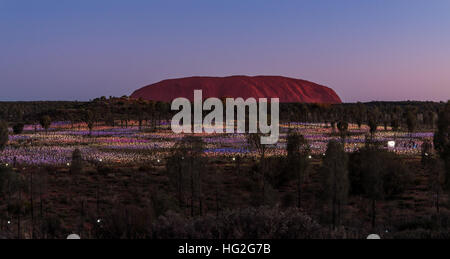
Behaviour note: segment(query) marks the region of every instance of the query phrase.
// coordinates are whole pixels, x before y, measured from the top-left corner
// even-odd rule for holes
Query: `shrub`
[[[72,154],[72,160],[71,167],[70,169],[71,173],[78,174],[82,172],[83,170],[83,162],[81,152],[79,149],[75,149]]]
[[[365,172],[365,163],[371,160],[372,152],[376,152],[383,164],[373,165],[376,166],[381,167],[383,191],[386,198],[391,198],[404,192],[407,187],[413,182],[413,175],[410,169],[401,159],[397,154],[382,150],[374,150],[362,149],[359,151],[354,153],[350,156],[349,171],[349,175],[351,186],[351,194],[355,195],[359,195],[363,194],[363,184],[362,179]]]
[[[13,126],[13,130],[14,134],[20,134],[22,133],[24,128],[24,124],[22,123],[18,123]]]
[[[295,208],[283,211],[276,208],[261,207],[257,208],[250,207],[245,209],[228,211],[216,217],[209,215],[190,219],[186,219],[178,214],[170,212],[164,216],[161,216],[157,221],[152,224],[152,237],[160,239],[180,239],[189,238],[200,239],[198,238],[214,239],[218,238],[225,239],[257,239],[272,238],[276,239],[287,238],[295,239],[316,238],[327,237],[326,231],[309,216],[304,213],[300,210]]]

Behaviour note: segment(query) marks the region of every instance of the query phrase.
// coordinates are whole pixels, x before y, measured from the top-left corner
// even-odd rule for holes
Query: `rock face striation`
[[[280,103],[296,103],[300,102],[307,103],[323,103],[332,104],[341,103],[340,97],[330,88],[311,82],[303,80],[279,76],[230,76],[228,77],[192,77],[164,80],[160,82],[143,87],[133,92],[131,96],[132,98],[157,101],[170,102],[174,99],[180,97],[184,97],[192,101],[194,90],[202,90],[204,99],[212,97],[221,98],[235,98],[242,97],[244,100],[250,97],[259,98],[279,98]]]

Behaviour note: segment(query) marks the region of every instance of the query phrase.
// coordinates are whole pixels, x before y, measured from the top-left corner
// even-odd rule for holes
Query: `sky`
[[[145,0],[0,0],[0,101],[55,100],[88,100],[103,96],[116,96],[129,95],[140,87],[166,79],[191,76],[280,75],[308,80],[333,88],[344,102],[422,100],[445,101],[450,98],[450,0],[292,0],[165,0],[161,1]]]

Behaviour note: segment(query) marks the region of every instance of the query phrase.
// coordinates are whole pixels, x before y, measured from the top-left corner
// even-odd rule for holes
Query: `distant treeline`
[[[155,127],[162,120],[169,120],[176,111],[171,111],[169,103],[132,99],[124,96],[119,98],[113,97],[108,98],[104,97],[98,98],[88,102],[70,101],[46,101],[24,102],[0,102],[0,120],[6,121],[12,126],[16,124],[38,124],[44,116],[52,121],[68,121],[74,123],[82,122],[94,124],[103,122],[114,127],[119,123],[123,126],[128,126],[129,121],[139,121],[140,126],[144,123]],[[407,101],[403,102],[378,102],[333,104],[280,103],[280,121],[285,122],[307,122],[328,123],[333,127],[340,121],[361,125],[370,123],[397,128],[407,125],[408,116],[418,126],[422,126],[426,128],[433,128],[440,110],[445,106],[445,102],[430,102]]]

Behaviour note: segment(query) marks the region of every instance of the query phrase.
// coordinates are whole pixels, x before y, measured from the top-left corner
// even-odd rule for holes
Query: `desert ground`
[[[186,183],[184,192],[180,193],[169,174],[171,159],[177,144],[182,141],[186,134],[175,134],[170,130],[168,121],[162,121],[156,129],[132,120],[125,125],[111,126],[99,122],[89,129],[86,123],[53,122],[46,130],[40,125],[26,125],[20,134],[10,134],[8,146],[0,154],[5,169],[16,175],[8,177],[1,205],[0,236],[14,238],[62,238],[71,233],[77,233],[86,238],[281,238],[364,238],[369,233],[377,232],[385,238],[406,237],[441,237],[441,229],[446,233],[449,204],[445,195],[440,198],[440,212],[436,213],[436,192],[430,186],[430,174],[421,162],[423,142],[433,142],[433,132],[429,130],[410,132],[379,126],[372,139],[383,149],[394,154],[408,174],[408,179],[399,183],[401,190],[381,198],[376,204],[377,218],[373,226],[370,199],[352,189],[342,209],[339,225],[331,227],[330,205],[322,198],[321,168],[329,140],[341,141],[341,135],[327,123],[306,123],[288,122],[280,125],[281,136],[278,144],[268,146],[265,152],[267,182],[265,186],[264,203],[259,202],[258,175],[261,154],[248,143],[246,134],[201,134],[203,145],[201,176],[195,179],[195,193],[191,183]],[[308,167],[301,183],[300,206],[296,179],[282,179],[282,158],[286,156],[287,136],[292,131],[304,136],[309,147]],[[261,220],[263,224],[288,224],[292,219],[278,219],[285,222],[274,223],[280,215],[298,217],[302,225],[295,233],[275,233],[271,226],[262,226],[260,231],[244,224],[232,233],[211,230],[212,225],[228,220]],[[366,146],[369,126],[349,124],[347,136],[344,140],[346,153],[351,154]],[[73,150],[80,150],[82,162],[79,169],[73,169]],[[395,141],[395,146],[388,146],[388,141]],[[15,178],[22,179],[15,184]]]

